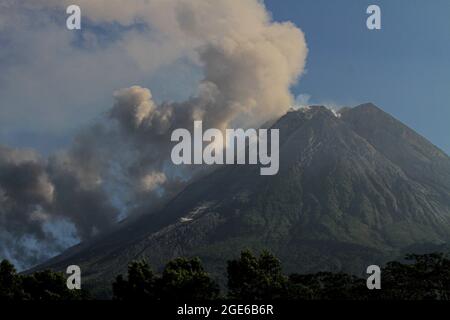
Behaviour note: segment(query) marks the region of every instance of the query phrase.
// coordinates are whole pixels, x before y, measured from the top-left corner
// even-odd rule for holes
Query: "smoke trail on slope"
[[[0,256],[9,256],[28,265],[46,257],[28,250],[23,240],[29,237],[53,247],[62,242],[45,226],[59,219],[75,225],[76,236],[81,240],[85,240],[109,228],[121,216],[145,210],[165,197],[175,194],[197,172],[191,167],[175,167],[170,160],[170,133],[177,128],[191,129],[194,120],[203,120],[204,128],[256,127],[285,113],[294,102],[289,89],[303,72],[307,54],[307,48],[303,33],[294,24],[274,22],[262,3],[256,0],[236,1],[177,0],[157,1],[133,0],[124,5],[122,1],[112,0],[80,1],[78,3],[92,24],[116,23],[130,27],[138,21],[147,25],[152,35],[133,33],[121,39],[119,45],[130,54],[141,67],[146,68],[167,53],[174,59],[182,57],[189,59],[203,70],[203,79],[199,84],[195,95],[183,102],[155,103],[150,90],[137,85],[117,90],[114,94],[114,103],[106,118],[80,132],[68,149],[52,156],[47,160],[41,159],[33,152],[2,148],[0,155],[0,217],[1,221],[0,238],[9,240],[0,243]],[[64,8],[71,1],[39,0],[31,3],[18,1],[18,6],[38,8]]]

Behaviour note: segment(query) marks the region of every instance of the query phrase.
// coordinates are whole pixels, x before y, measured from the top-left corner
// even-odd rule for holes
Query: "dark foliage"
[[[156,279],[154,274],[149,265],[144,261],[134,261],[128,265],[128,279],[124,279],[122,275],[117,276],[116,281],[112,284],[113,290],[114,298],[122,300],[142,300],[149,299],[153,300],[157,298]]]
[[[161,276],[155,276],[150,267],[145,261],[140,261],[132,262],[128,268],[128,276],[126,281],[122,275],[118,276],[113,284],[113,291],[114,299],[123,300],[173,300],[177,301],[186,300],[208,300],[218,298],[219,292],[219,287],[209,276],[201,264],[198,258],[191,259],[177,258],[167,264]]]
[[[264,251],[258,256],[249,251],[243,251],[238,259],[227,262],[228,288],[227,297],[231,299],[246,300],[420,300],[450,300],[450,259],[446,254],[438,253],[418,255],[407,255],[404,262],[389,262],[381,271],[381,290],[368,290],[366,284],[366,279],[343,273],[335,273],[321,272],[313,274],[292,274],[288,277],[283,273],[280,261],[271,253]],[[119,275],[112,285],[114,299],[134,301],[198,301],[218,299],[222,297],[217,284],[204,269],[199,259],[178,258],[169,262],[160,275],[155,274],[148,263],[144,261],[135,261],[129,264],[127,276]],[[90,299],[85,290],[67,290],[65,274],[49,271],[36,272],[30,275],[19,275],[12,264],[5,260],[0,263],[0,301],[25,300],[45,301],[54,300],[73,300]]]
[[[90,295],[84,290],[68,290],[66,283],[66,277],[61,273],[55,272],[48,270],[34,273],[30,275],[18,275],[13,265],[4,259],[0,264],[0,300],[4,301],[21,300],[44,301],[50,301],[59,300],[63,301],[88,299]]]
[[[186,300],[208,300],[218,298],[219,292],[218,285],[212,280],[210,278],[207,272],[205,271],[198,258],[192,259],[178,258],[168,263],[164,270],[160,281],[161,297],[163,299]]]
[[[322,272],[320,273],[304,275],[294,274],[290,275],[289,280],[289,290],[287,298],[291,300],[345,300],[360,299],[368,294],[365,280],[349,275],[342,273],[328,273]]]
[[[20,278],[19,278],[13,265],[7,260],[3,260],[0,264],[0,300],[13,300],[22,299],[23,295]]]
[[[382,289],[379,294],[379,298],[393,300],[450,300],[450,261],[447,255],[440,253],[432,253],[434,254],[416,255],[408,255],[406,258],[406,263],[394,262],[389,262],[383,270],[382,277]]]
[[[230,298],[235,299],[254,300],[277,299],[283,298],[287,293],[288,279],[282,272],[281,262],[267,251],[262,252],[259,257],[254,256],[250,251],[243,251],[239,259],[230,261],[229,260],[227,269],[228,273],[228,294]]]

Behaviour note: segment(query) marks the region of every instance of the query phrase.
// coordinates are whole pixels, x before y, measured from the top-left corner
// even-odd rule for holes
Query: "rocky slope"
[[[108,281],[118,273],[125,271],[127,263],[131,260],[145,257],[157,268],[176,256],[199,256],[211,271],[219,277],[223,274],[226,260],[236,256],[244,248],[269,249],[281,258],[288,272],[311,272],[321,270],[343,270],[361,274],[369,264],[380,264],[399,255],[413,246],[431,246],[444,244],[450,239],[450,158],[424,138],[372,104],[365,104],[336,114],[323,106],[289,112],[272,126],[280,129],[280,172],[274,176],[259,176],[259,166],[222,166],[210,174],[194,182],[160,210],[131,221],[125,221],[116,230],[89,243],[80,244],[39,267],[65,268],[68,264],[77,264],[82,267],[84,278],[92,283]]]

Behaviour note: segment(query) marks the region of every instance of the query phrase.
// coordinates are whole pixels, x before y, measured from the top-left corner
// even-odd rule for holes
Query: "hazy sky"
[[[266,0],[265,4],[276,21],[291,21],[301,28],[305,34],[309,50],[306,72],[292,91],[296,95],[310,96],[309,102],[351,106],[370,101],[375,103],[423,135],[450,154],[450,20],[448,16],[450,5],[449,0],[400,0],[378,1],[344,0],[337,1],[321,0]],[[0,144],[33,147],[46,154],[66,145],[75,131],[93,120],[111,107],[113,90],[137,84],[150,88],[156,101],[183,99],[192,94],[201,75],[199,69],[189,62],[173,59],[173,63],[157,63],[154,69],[144,69],[129,59],[130,54],[113,47],[111,43],[127,31],[114,24],[94,28],[85,20],[80,48],[77,47],[77,36],[64,29],[65,12],[45,11],[38,13],[30,11],[15,19],[13,15],[0,15],[0,71]],[[382,31],[369,31],[366,27],[366,9],[369,4],[378,4],[382,11]],[[90,34],[95,34],[95,44],[89,44]],[[97,54],[101,49],[106,49],[101,55]],[[18,24],[27,25],[18,29]]]

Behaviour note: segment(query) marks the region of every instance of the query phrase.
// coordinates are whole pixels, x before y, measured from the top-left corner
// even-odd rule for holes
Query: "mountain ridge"
[[[450,158],[442,151],[400,122],[372,104],[365,104],[336,113],[322,106],[288,112],[271,126],[280,130],[280,172],[274,177],[259,176],[257,166],[224,166],[193,182],[158,211],[128,222],[110,234],[100,237],[97,242],[77,246],[40,266],[61,269],[70,264],[79,264],[90,282],[105,282],[124,270],[131,259],[146,258],[157,268],[176,256],[199,256],[217,277],[221,277],[223,261],[236,256],[242,248],[269,249],[280,257],[288,271],[311,272],[322,270],[362,273],[368,264],[381,264],[389,259],[397,258],[405,248],[416,245],[445,244],[450,237],[450,182]]]

